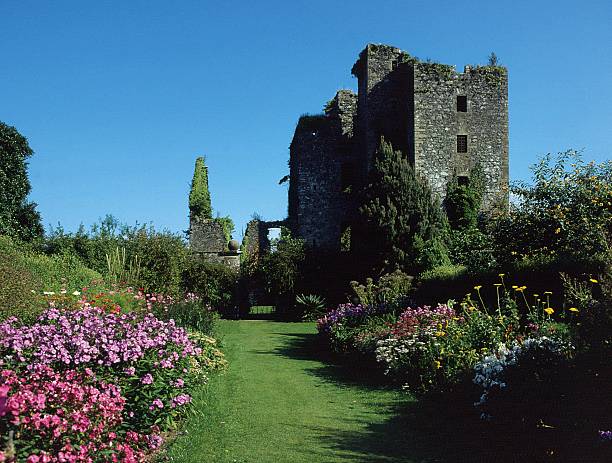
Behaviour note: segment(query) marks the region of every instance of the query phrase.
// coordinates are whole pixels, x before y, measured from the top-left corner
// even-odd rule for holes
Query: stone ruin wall
[[[483,210],[488,210],[500,205],[507,207],[508,189],[508,108],[507,75],[488,68],[466,68],[465,73],[458,73],[453,68],[435,64],[419,63],[414,65],[414,168],[425,177],[433,191],[441,200],[445,198],[447,186],[454,175],[469,177],[473,168],[478,164],[482,167],[485,179],[485,193],[483,199]],[[467,153],[457,153],[457,135],[467,135]],[[459,95],[467,96],[467,112],[457,112],[457,99]]]
[[[369,44],[361,53],[352,70],[358,81],[358,96],[344,90],[337,94],[325,116],[312,116],[300,119],[290,149],[289,225],[296,235],[318,248],[338,249],[342,229],[356,217],[357,205],[353,196],[342,191],[342,165],[354,163],[356,175],[354,182],[357,188],[365,185],[381,135],[406,154],[418,173],[424,176],[439,199],[444,200],[447,187],[453,176],[468,177],[475,166],[480,163],[485,177],[485,194],[483,200],[483,211],[499,205],[506,209],[508,201],[508,82],[505,68],[486,66],[466,69],[464,73],[457,73],[452,66],[421,62],[395,47]],[[457,153],[457,135],[466,135],[468,139],[468,153]],[[457,112],[457,95],[467,95],[467,112]]]
[[[331,250],[340,250],[340,237],[344,229],[349,223],[353,209],[353,200],[343,184],[351,171],[360,164],[353,157],[352,141],[353,123],[356,107],[356,95],[349,91],[340,91],[331,103],[327,115],[313,116],[303,116],[298,123],[290,149],[290,166],[289,221],[293,232],[306,240],[308,244],[314,247]]]
[[[213,219],[205,219],[191,218],[189,238],[190,250],[194,255],[208,262],[222,264],[234,269],[238,270],[240,266],[240,258],[238,253],[234,252],[230,252],[226,238],[221,224]]]

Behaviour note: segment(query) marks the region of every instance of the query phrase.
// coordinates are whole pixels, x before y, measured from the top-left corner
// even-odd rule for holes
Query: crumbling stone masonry
[[[444,199],[448,183],[456,176],[467,179],[476,165],[482,166],[485,178],[484,210],[508,207],[508,90],[507,69],[497,66],[466,66],[463,73],[457,72],[453,66],[422,62],[393,46],[368,44],[351,70],[358,80],[358,96],[347,90],[340,90],[326,108],[325,114],[300,117],[290,148],[290,174],[288,223],[294,235],[304,238],[311,247],[340,251],[341,236],[357,218],[356,190],[364,186],[382,135],[406,155],[418,174],[423,176],[440,200]]]

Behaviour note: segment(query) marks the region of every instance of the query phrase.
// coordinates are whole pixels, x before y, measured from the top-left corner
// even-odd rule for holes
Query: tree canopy
[[[25,137],[18,132],[15,128],[0,122],[0,234],[16,237],[25,241],[29,241],[43,234],[43,228],[41,224],[40,214],[36,211],[36,204],[28,201],[27,197],[30,192],[31,188],[27,172],[27,160],[33,153]]]

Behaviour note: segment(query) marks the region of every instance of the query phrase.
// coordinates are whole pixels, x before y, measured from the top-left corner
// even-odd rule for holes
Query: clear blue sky
[[[255,210],[268,220],[286,217],[286,188],[277,182],[287,172],[288,149],[297,118],[304,113],[317,113],[338,88],[357,88],[349,70],[366,42],[388,43],[421,58],[457,65],[484,63],[492,50],[509,69],[510,95],[510,168],[512,180],[529,178],[529,166],[543,153],[584,147],[586,159],[609,160],[612,148],[612,2],[608,1],[378,1],[174,1],[143,0],[83,1],[0,0],[0,120],[17,127],[36,152],[29,165],[33,200],[38,203],[45,225],[61,223],[70,231],[110,213],[131,224],[138,221],[179,232],[188,228],[187,196],[196,155],[207,156],[213,205],[222,215],[231,214],[237,225],[237,236]]]

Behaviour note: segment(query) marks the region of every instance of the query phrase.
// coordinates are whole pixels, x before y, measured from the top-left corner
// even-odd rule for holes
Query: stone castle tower
[[[305,239],[312,247],[329,250],[340,250],[341,237],[357,216],[357,205],[353,193],[365,184],[381,135],[406,155],[418,174],[427,180],[434,194],[443,200],[449,182],[456,176],[460,182],[468,180],[473,167],[480,165],[486,178],[482,210],[508,207],[508,90],[507,69],[497,66],[466,66],[463,73],[457,72],[453,66],[419,61],[394,46],[368,44],[351,70],[358,80],[358,94],[341,89],[325,107],[325,114],[300,117],[290,148],[290,174],[288,224],[295,235]]]

